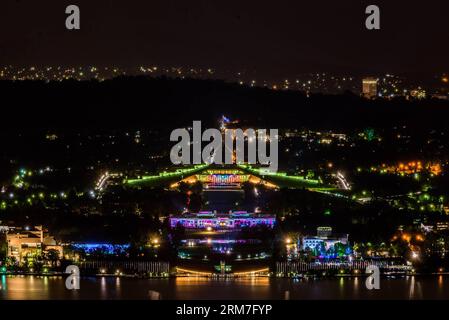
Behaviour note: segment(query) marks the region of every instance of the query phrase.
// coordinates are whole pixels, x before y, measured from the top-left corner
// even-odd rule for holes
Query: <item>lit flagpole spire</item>
[[[230,123],[229,117],[228,119],[226,116],[222,115],[221,119],[220,120],[220,130],[223,131],[226,129],[226,124]]]

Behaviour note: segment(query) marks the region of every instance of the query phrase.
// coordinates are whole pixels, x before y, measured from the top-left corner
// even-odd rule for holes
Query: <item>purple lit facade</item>
[[[188,229],[205,229],[209,227],[215,229],[231,229],[245,227],[253,227],[263,225],[273,228],[275,223],[276,218],[273,215],[249,213],[240,211],[226,214],[219,214],[211,212],[202,212],[194,214],[188,214],[174,217],[170,217],[170,226],[173,228],[179,224]]]

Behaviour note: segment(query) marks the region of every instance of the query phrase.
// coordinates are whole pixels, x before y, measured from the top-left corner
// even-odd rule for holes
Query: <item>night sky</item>
[[[116,65],[121,66],[156,65],[210,67],[222,70],[251,70],[267,76],[291,75],[308,72],[368,73],[373,72],[443,72],[449,70],[449,0],[412,1],[398,0],[379,1],[349,0],[331,1],[315,0],[311,1],[193,0],[186,1],[156,0],[146,1],[66,0],[2,0],[0,6],[0,65],[28,66],[33,65]],[[369,4],[378,4],[381,9],[381,31],[369,31],[365,29],[365,7]],[[81,10],[81,31],[69,31],[65,29],[65,7],[70,4],[78,4]]]

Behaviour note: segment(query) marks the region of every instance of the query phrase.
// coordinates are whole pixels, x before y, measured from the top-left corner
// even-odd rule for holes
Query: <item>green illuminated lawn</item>
[[[175,171],[171,172],[162,172],[157,175],[151,176],[143,176],[138,179],[129,179],[124,182],[131,186],[141,186],[152,187],[161,186],[175,182],[183,179],[190,175],[194,174],[203,170],[209,165],[206,164],[203,164],[183,169],[179,169]]]
[[[323,185],[319,180],[313,179],[307,179],[301,176],[288,176],[284,173],[272,173],[268,172],[264,169],[255,169],[249,166],[243,165],[238,166],[243,170],[280,187],[295,188],[305,188],[310,189],[313,191],[320,191],[325,190],[327,191],[334,190],[334,188],[330,188]]]
[[[336,190],[336,189],[322,184],[318,179],[307,179],[301,176],[288,176],[284,173],[269,173],[261,169],[255,169],[249,166],[239,165],[238,167],[245,172],[252,174],[260,178],[281,187],[294,188],[302,189],[303,187],[312,191],[328,193]],[[204,171],[209,166],[205,164],[198,165],[184,169],[179,169],[172,172],[163,172],[153,176],[143,176],[138,179],[131,179],[124,181],[127,185],[139,187],[141,186],[152,187],[162,186],[180,181],[188,176]]]

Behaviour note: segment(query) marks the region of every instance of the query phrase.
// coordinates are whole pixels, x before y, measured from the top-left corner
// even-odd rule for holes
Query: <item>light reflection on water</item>
[[[266,278],[226,279],[213,279],[189,277],[181,277],[173,279],[141,279],[113,277],[87,277],[81,279],[81,289],[77,291],[65,290],[65,277],[31,276],[11,276],[1,275],[0,280],[0,300],[7,299],[33,299],[150,299],[156,297],[163,299],[274,299],[306,300],[311,299],[449,299],[449,276],[408,277],[400,279],[381,279],[381,290],[367,290],[365,286],[365,278],[349,277],[315,280],[272,279]]]
[[[176,277],[176,286],[204,285],[209,285],[213,283],[224,285],[228,284],[229,285],[238,285],[264,287],[269,286],[270,282],[270,279],[266,277],[255,278],[248,278],[226,279],[218,279],[212,280],[207,278],[201,277]]]
[[[355,279],[354,277],[353,286],[354,294],[357,296],[359,292],[360,281],[364,282],[364,279],[360,280],[357,276]]]

